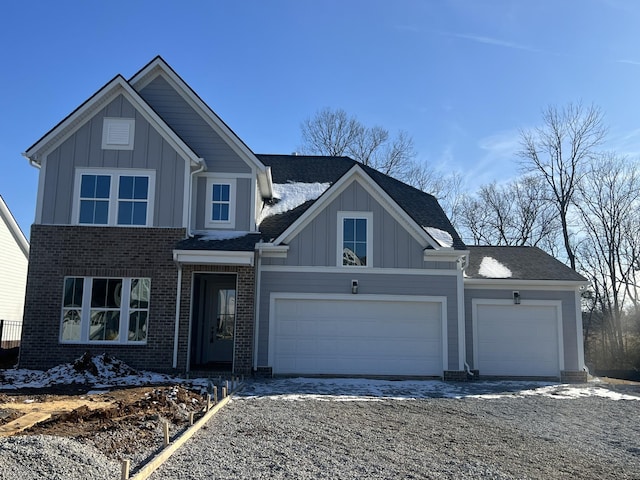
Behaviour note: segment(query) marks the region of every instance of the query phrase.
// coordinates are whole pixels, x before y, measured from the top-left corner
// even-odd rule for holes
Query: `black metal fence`
[[[0,319],[0,350],[7,350],[17,348],[20,346],[22,330],[22,322],[18,321]]]

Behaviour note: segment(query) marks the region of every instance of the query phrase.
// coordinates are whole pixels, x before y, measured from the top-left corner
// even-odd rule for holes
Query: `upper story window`
[[[370,267],[372,255],[372,212],[338,212],[338,266],[347,266]]]
[[[79,193],[76,197],[73,216],[74,222],[84,225],[137,226],[150,226],[153,218],[153,196],[155,180],[155,172],[138,170],[123,170],[119,172],[110,172],[103,169],[83,169],[76,172],[76,189]]]
[[[133,150],[134,145],[135,127],[135,120],[126,118],[104,118],[103,123],[102,149]]]
[[[228,179],[209,177],[207,180],[207,192],[206,219],[205,226],[208,228],[234,228],[235,224],[236,179]]]

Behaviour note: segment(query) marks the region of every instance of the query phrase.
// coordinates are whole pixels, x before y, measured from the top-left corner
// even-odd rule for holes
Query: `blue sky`
[[[393,133],[403,129],[413,137],[419,160],[441,171],[463,171],[470,191],[489,181],[504,181],[519,173],[515,162],[519,130],[538,126],[542,108],[577,101],[600,106],[610,127],[607,147],[635,157],[640,149],[640,2],[629,0],[550,0],[520,1],[498,0],[337,0],[151,1],[135,0],[27,1],[3,3],[0,19],[0,192],[27,236],[34,217],[38,173],[20,154],[116,74],[129,78],[159,53],[256,153],[292,153],[300,144],[300,122],[323,107],[342,108],[367,125],[382,125]]]

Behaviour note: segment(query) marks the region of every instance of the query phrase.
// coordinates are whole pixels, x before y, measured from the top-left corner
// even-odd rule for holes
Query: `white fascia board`
[[[576,281],[546,280],[528,280],[504,279],[478,279],[464,278],[464,289],[509,289],[517,287],[522,289],[539,290],[579,290],[589,284],[588,282]]]
[[[257,178],[260,191],[263,198],[269,198],[269,199],[273,197],[273,185],[271,167],[267,166],[265,171],[261,172],[258,172]]]
[[[426,249],[423,252],[423,257],[424,261],[450,261],[455,262],[468,255],[470,251],[462,250],[456,250],[452,248],[445,248],[443,247],[438,250]]]
[[[272,243],[277,244],[288,243],[305,227],[327,206],[335,199],[354,181],[359,182],[367,192],[401,224],[423,248],[432,244],[433,241],[421,227],[374,181],[369,176],[360,166],[356,164],[326,191],[294,222]],[[441,249],[440,245],[434,244],[434,248]]]
[[[178,263],[183,264],[201,264],[224,265],[239,265],[254,266],[254,252],[215,251],[193,250],[173,250],[173,260]]]
[[[22,154],[32,162],[39,163],[43,157],[62,143],[70,136],[88,119],[100,108],[121,93],[150,124],[160,132],[165,140],[184,158],[194,166],[202,165],[204,161],[185,143],[127,82],[122,76],[118,75],[43,137],[27,151]]]
[[[0,196],[0,215],[18,245],[24,254],[26,259],[28,260],[29,254],[29,243],[6,204],[2,196]]]
[[[222,137],[237,154],[251,166],[261,172],[265,171],[266,167],[249,148],[224,122],[194,91],[161,57],[157,57],[130,79],[129,83],[137,90],[141,90],[160,74],[206,122],[215,131]]]
[[[289,249],[289,245],[274,245],[270,243],[263,243],[261,244],[256,244],[256,249],[261,257],[272,258],[286,258],[288,254]]]

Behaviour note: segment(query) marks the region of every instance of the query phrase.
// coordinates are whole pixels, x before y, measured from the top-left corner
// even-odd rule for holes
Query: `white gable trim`
[[[186,160],[194,166],[203,164],[203,160],[188,146],[140,96],[126,81],[122,76],[118,75],[43,137],[27,151],[22,155],[39,165],[43,158],[72,135],[99,109],[121,93],[151,125],[158,130],[166,141]]]
[[[266,174],[266,167],[244,143],[221,119],[161,57],[157,57],[128,81],[138,92],[159,76],[163,77],[176,91],[207,123],[217,134],[221,136],[238,155],[252,168],[263,174]]]
[[[26,259],[28,260],[29,254],[29,243],[6,204],[2,196],[0,196],[0,217],[7,226],[9,231],[14,238],[18,246],[24,254]]]
[[[325,208],[350,186],[353,182],[357,182],[386,210],[398,221],[424,249],[429,245],[438,250],[443,248],[433,240],[420,225],[419,225],[367,174],[360,166],[356,164],[326,191],[294,222],[273,242],[274,246],[283,243],[288,243],[297,235]]]
[[[464,278],[464,289],[498,289],[525,288],[533,290],[541,290],[560,291],[573,290],[578,291],[589,284],[588,282],[574,281],[550,280],[532,280],[510,279],[488,279]]]

